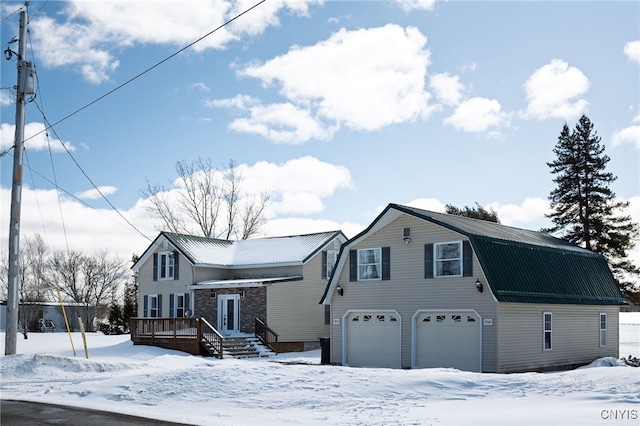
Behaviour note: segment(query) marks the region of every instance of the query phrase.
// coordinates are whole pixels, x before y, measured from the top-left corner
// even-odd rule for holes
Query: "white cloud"
[[[7,106],[12,104],[13,103],[9,92],[5,90],[1,90],[3,91],[0,91],[0,106]]]
[[[205,106],[215,107],[230,108],[234,108],[243,111],[250,109],[253,106],[260,105],[260,100],[251,96],[247,95],[238,95],[233,98],[225,99],[209,100],[205,102]]]
[[[79,199],[88,200],[93,200],[102,198],[101,194],[105,196],[115,193],[117,191],[117,187],[111,186],[101,186],[96,189],[92,189],[76,194]]]
[[[624,53],[630,61],[635,62],[640,64],[640,39],[635,41],[631,41],[626,43],[624,47]]]
[[[409,12],[413,10],[433,10],[436,0],[394,0],[394,2],[398,3],[405,12]]]
[[[249,108],[250,117],[235,119],[229,124],[229,128],[237,132],[257,134],[269,140],[280,143],[299,144],[312,139],[327,140],[332,138],[338,126],[324,127],[321,122],[311,117],[309,111],[297,107],[289,103],[282,104],[256,105]]]
[[[53,139],[48,137],[43,123],[36,122],[26,123],[24,130],[25,148],[31,150],[38,151],[51,149],[54,152],[63,152],[65,146],[70,152],[76,149],[68,142],[64,142],[63,148],[63,142],[58,139]],[[4,150],[14,146],[15,130],[15,124],[2,123],[0,126],[0,149]]]
[[[396,25],[388,25],[384,27],[351,31],[343,29],[332,35],[329,39],[308,47],[296,47],[285,54],[261,64],[252,64],[238,71],[238,75],[259,78],[265,87],[277,84],[281,94],[291,104],[308,111],[307,117],[335,123],[332,127],[344,125],[353,129],[365,131],[374,131],[390,125],[428,117],[433,108],[428,105],[430,95],[424,90],[426,72],[430,53],[425,47],[427,39],[414,27],[403,28]],[[245,128],[252,129],[249,123],[254,117],[248,117],[244,123]],[[371,55],[372,50],[378,54]]]
[[[133,253],[141,254],[151,242],[127,225],[115,211],[107,209],[93,209],[62,194],[59,203],[58,193],[54,190],[34,190],[25,185],[22,191],[21,236],[42,235],[51,250],[67,250],[67,243],[69,249],[91,254],[105,248],[110,254],[117,255],[128,260]],[[144,208],[143,203],[139,202],[130,209],[121,212],[124,216],[149,238],[153,239],[157,233],[155,220],[151,218]],[[11,189],[2,187],[0,191],[0,204],[4,206],[9,205]],[[8,239],[8,227],[0,227],[0,235],[3,242]]]
[[[304,218],[278,218],[270,220],[265,224],[263,231],[266,236],[283,236],[305,234],[317,232],[323,232],[340,230],[345,234],[347,238],[352,238],[366,228],[361,224],[357,224],[349,222],[345,222],[341,223],[329,220],[320,219]]]
[[[616,146],[624,144],[630,144],[636,148],[640,149],[640,125],[634,125],[613,133],[612,140],[613,146]]]
[[[409,206],[435,212],[445,213],[445,209],[446,205],[440,201],[434,198],[419,198],[410,201],[406,204]]]
[[[210,92],[211,89],[204,83],[202,82],[198,82],[190,85],[190,89],[203,92]]]
[[[447,73],[441,73],[431,76],[429,86],[434,92],[437,99],[445,105],[458,105],[463,97],[464,85],[459,80],[459,76],[452,76]]]
[[[567,120],[577,117],[586,111],[588,104],[586,100],[578,98],[586,93],[590,85],[588,78],[578,68],[572,67],[562,60],[554,59],[549,63],[536,70],[524,84],[528,105],[526,111],[522,114],[526,118],[534,118],[538,119],[559,118]]]
[[[493,202],[484,207],[488,209],[493,209],[498,215],[501,224],[510,226],[514,226],[526,229],[531,229],[536,230],[550,225],[544,214],[550,213],[550,206],[548,200],[540,198],[527,198],[520,204],[504,204],[497,202]]]
[[[458,105],[453,114],[445,119],[444,123],[452,126],[459,130],[471,133],[479,133],[488,131],[491,128],[499,128],[507,124],[509,120],[509,115],[501,110],[500,104],[497,100],[478,97],[475,97],[464,101]]]
[[[267,190],[273,194],[271,205],[271,215],[304,214],[318,213],[324,209],[323,199],[332,195],[339,189],[350,189],[354,187],[349,171],[345,167],[323,162],[311,156],[306,156],[279,164],[262,161],[250,166],[244,165],[240,166],[245,185],[248,192],[257,193]]]
[[[108,80],[111,73],[119,66],[119,62],[112,52],[138,43],[167,44],[184,47],[219,27],[256,3],[251,1],[200,0],[186,3],[176,0],[149,1],[145,0],[91,2],[83,0],[75,0],[67,3],[62,12],[55,19],[40,13],[31,20],[31,31],[37,55],[46,66],[58,67],[73,66],[89,81],[96,84]],[[280,0],[265,2],[229,25],[219,29],[193,46],[194,51],[202,51],[206,49],[224,49],[229,42],[238,39],[244,34],[255,35],[261,33],[269,26],[279,24],[277,15],[282,9],[300,15],[306,15],[309,7],[317,1]]]

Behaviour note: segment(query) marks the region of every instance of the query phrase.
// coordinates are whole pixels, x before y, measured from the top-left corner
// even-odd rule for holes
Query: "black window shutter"
[[[390,280],[390,247],[382,247],[382,280]]]
[[[143,317],[149,317],[149,296],[147,295],[145,295],[143,299]]]
[[[425,274],[425,278],[434,278],[433,251],[433,244],[425,244],[424,249],[424,254]]]
[[[463,241],[463,277],[469,277],[473,275],[472,249],[469,241]]]
[[[158,277],[157,275],[158,271],[158,253],[154,253],[153,256],[153,281],[157,281]]]
[[[350,281],[357,281],[357,271],[358,267],[357,256],[357,250],[350,250],[349,254],[350,258]]]
[[[321,277],[322,279],[326,279],[327,277],[327,251],[322,251],[322,260],[321,273]]]
[[[173,317],[174,315],[174,294],[170,294],[170,308],[169,317]]]
[[[174,280],[178,280],[179,278],[179,255],[177,250],[173,252],[174,258]]]
[[[324,323],[325,325],[329,325],[330,323],[330,305],[325,305],[324,312]]]
[[[162,317],[162,294],[158,294],[157,299],[158,308],[158,312],[157,316],[160,317]]]

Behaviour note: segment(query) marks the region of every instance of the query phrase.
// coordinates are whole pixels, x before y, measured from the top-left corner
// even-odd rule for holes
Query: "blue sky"
[[[620,199],[632,201],[631,215],[640,216],[640,2],[389,1],[266,1],[221,29],[99,101],[56,125],[49,135],[50,153],[45,132],[26,142],[22,235],[43,234],[52,248],[91,251],[105,247],[126,257],[143,251],[149,242],[128,226],[94,191],[91,184],[59,144],[64,143],[87,175],[127,219],[152,240],[157,233],[157,222],[147,213],[140,191],[148,182],[166,184],[175,178],[175,161],[208,158],[221,167],[232,159],[241,166],[247,192],[272,191],[264,235],[282,235],[341,229],[350,237],[362,230],[389,201],[440,211],[448,203],[459,206],[479,204],[495,209],[504,224],[533,229],[548,225],[544,217],[553,183],[546,163],[555,159],[552,150],[565,121],[572,129],[582,113],[591,118],[611,160],[607,169],[619,177],[612,187]],[[27,106],[27,136],[43,129],[43,113],[53,124],[114,89],[259,2],[199,1],[31,1],[28,55],[38,69],[38,94]],[[11,147],[14,129],[16,62],[2,60],[0,102],[1,150]],[[2,2],[2,50],[17,33],[20,2]],[[2,224],[8,224],[12,154],[1,157]],[[0,234],[6,242],[7,226],[1,226]],[[57,194],[51,181],[66,191]]]

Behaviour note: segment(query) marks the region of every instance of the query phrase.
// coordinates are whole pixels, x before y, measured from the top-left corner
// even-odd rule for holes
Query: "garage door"
[[[401,364],[400,357],[400,323],[399,316],[394,312],[377,312],[364,312],[350,313],[346,319],[346,364],[350,366],[400,368]]]
[[[467,371],[481,371],[481,326],[480,319],[475,313],[467,311],[458,312],[423,312],[416,317],[415,368],[430,368],[443,367],[454,368]]]

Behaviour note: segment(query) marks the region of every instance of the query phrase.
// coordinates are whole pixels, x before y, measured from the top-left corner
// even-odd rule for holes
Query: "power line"
[[[262,0],[234,17],[225,22],[216,28],[180,49],[167,57],[148,68],[111,90],[57,121],[25,140],[26,141],[63,122],[82,111],[86,109],[117,91],[156,68],[208,37],[259,6],[267,0]]]
[[[84,176],[98,193],[107,203],[129,226],[139,234],[150,241],[152,240],[148,237],[127,219],[111,202],[102,192],[88,175],[68,149],[57,134],[52,124],[51,126],[44,113],[36,101],[35,104],[42,115],[46,127],[44,131],[47,129],[51,129],[65,151],[72,160],[76,166],[81,172]],[[57,182],[55,185],[57,188]]]

